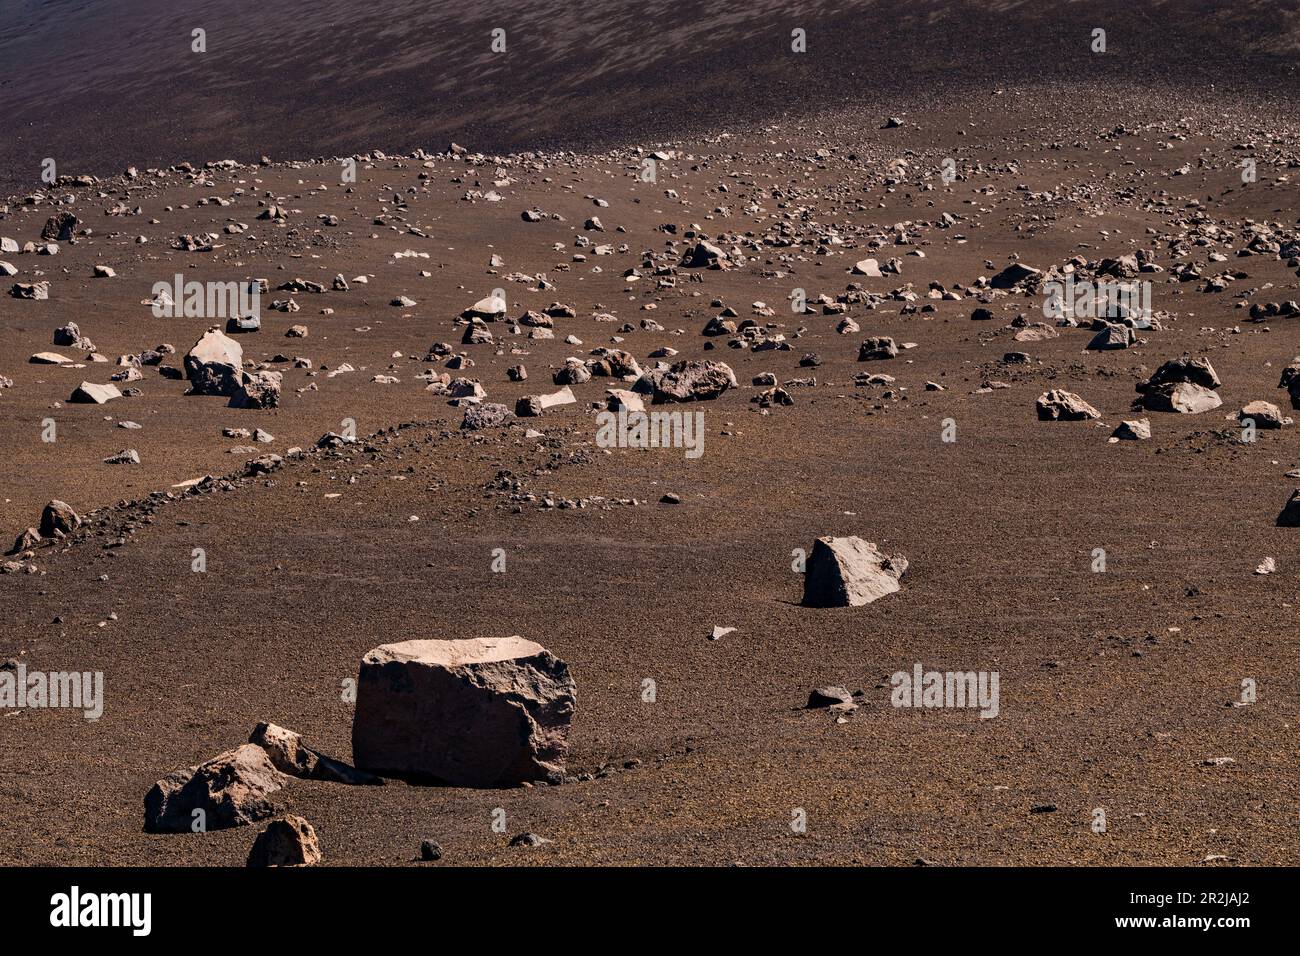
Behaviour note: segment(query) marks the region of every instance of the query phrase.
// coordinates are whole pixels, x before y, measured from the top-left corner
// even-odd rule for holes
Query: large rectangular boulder
[[[576,688],[566,664],[535,642],[515,637],[458,640],[415,640],[380,646],[366,654],[361,664],[352,734],[354,764],[364,771],[421,782],[473,787],[501,787],[561,777],[568,751],[568,733],[576,705]]]

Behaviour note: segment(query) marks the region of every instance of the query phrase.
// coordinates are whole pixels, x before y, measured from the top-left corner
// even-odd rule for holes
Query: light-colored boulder
[[[307,745],[300,734],[268,722],[261,722],[254,729],[248,741],[264,749],[277,770],[289,776],[355,785],[381,785],[385,782],[381,778],[360,771],[344,763],[325,756]]]
[[[231,398],[229,405],[236,408],[269,409],[277,407],[280,401],[283,379],[281,371],[261,370],[254,373],[243,372],[240,376],[240,385]]]
[[[1145,440],[1151,438],[1151,430],[1149,420],[1145,419],[1121,421],[1112,434],[1112,437],[1121,440]]]
[[[256,838],[247,859],[247,866],[253,868],[310,866],[320,862],[322,856],[316,831],[307,820],[297,815],[287,814],[283,817],[272,820]]]
[[[359,768],[379,774],[460,786],[483,787],[510,786],[561,775],[568,752],[568,732],[576,704],[576,688],[566,664],[535,642],[513,637],[458,640],[416,640],[380,646],[366,654],[361,664],[352,734],[354,761]]]
[[[1191,382],[1180,382],[1152,387],[1143,396],[1143,407],[1149,410],[1187,414],[1199,414],[1220,407],[1222,402],[1218,394],[1211,389]]]
[[[1238,412],[1238,418],[1243,424],[1249,420],[1259,429],[1279,429],[1292,423],[1292,419],[1283,416],[1280,408],[1275,404],[1265,401],[1255,401],[1247,404]]]
[[[240,390],[243,355],[242,348],[237,341],[227,336],[219,329],[214,327],[206,331],[186,355],[183,364],[194,394],[233,396]]]
[[[462,313],[462,317],[470,319],[477,318],[493,321],[506,314],[508,306],[506,300],[493,294],[481,299]]]
[[[175,771],[157,782],[145,797],[145,829],[149,832],[191,832],[197,824],[209,831],[244,825],[272,815],[274,808],[269,797],[283,787],[289,778],[275,768],[265,750],[253,744],[246,744],[197,766]]]
[[[627,389],[606,389],[606,400],[607,408],[612,411],[625,410],[629,412],[645,412],[645,407],[641,396]]]
[[[15,298],[31,300],[49,300],[50,283],[46,280],[32,283],[17,283],[12,286],[10,294]]]
[[[517,400],[515,414],[520,417],[525,417],[542,415],[550,408],[576,403],[576,398],[568,385],[550,394],[524,396]]]
[[[1038,419],[1045,421],[1069,421],[1095,419],[1100,418],[1100,412],[1076,394],[1060,389],[1053,389],[1039,397],[1036,403]]]
[[[103,404],[115,399],[123,397],[121,391],[114,384],[100,384],[83,381],[73,392],[69,399],[71,403],[85,404]]]
[[[498,403],[478,403],[467,407],[462,418],[461,429],[468,431],[473,431],[502,426],[510,416],[510,411],[505,405]]]
[[[908,561],[900,556],[887,556],[878,549],[877,545],[855,536],[843,537],[826,536],[816,539],[805,566],[803,605],[813,607],[861,606],[900,590],[899,580],[908,568]]]
[[[654,370],[646,372],[635,382],[634,391],[652,396],[652,404],[681,403],[716,399],[730,388],[736,388],[738,384],[732,369],[723,362],[707,361],[685,361],[674,364],[666,370]]]

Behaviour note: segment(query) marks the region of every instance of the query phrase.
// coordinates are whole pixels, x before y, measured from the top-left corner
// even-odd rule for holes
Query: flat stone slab
[[[121,391],[115,385],[83,382],[71,393],[69,401],[73,403],[84,404],[103,404],[122,397]]]

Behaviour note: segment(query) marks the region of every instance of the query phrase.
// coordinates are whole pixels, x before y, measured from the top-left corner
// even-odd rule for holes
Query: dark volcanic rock
[[[652,404],[678,403],[713,400],[738,384],[732,369],[724,363],[715,361],[683,361],[675,364],[665,371],[650,371],[642,375],[633,387],[634,391],[652,394]]]
[[[468,406],[465,411],[461,425],[463,430],[479,430],[502,425],[510,415],[510,411],[505,405],[498,403],[479,403]]]
[[[1191,383],[1207,389],[1214,389],[1223,384],[1207,358],[1194,358],[1184,357],[1164,362],[1147,381],[1136,385],[1137,392],[1145,392],[1166,385],[1181,383]]]
[[[283,378],[282,372],[264,370],[253,373],[241,373],[240,378],[240,385],[231,398],[229,405],[236,408],[267,409],[277,407],[280,402]]]
[[[76,228],[79,223],[78,217],[69,212],[64,211],[48,219],[41,233],[43,239],[51,241],[68,241],[72,239]]]
[[[1276,519],[1276,525],[1280,527],[1300,527],[1300,489],[1295,489]]]
[[[54,537],[56,533],[66,535],[76,530],[81,524],[81,519],[73,509],[65,502],[58,500],[51,500],[44,508],[40,519],[39,530],[40,535],[45,538]]]
[[[894,340],[889,337],[872,337],[861,343],[857,359],[859,361],[882,360],[895,358],[899,354],[899,350]]]
[[[1012,263],[991,279],[990,283],[994,288],[1003,289],[1011,288],[1025,281],[1035,279],[1042,274],[1038,270],[1019,263]]]

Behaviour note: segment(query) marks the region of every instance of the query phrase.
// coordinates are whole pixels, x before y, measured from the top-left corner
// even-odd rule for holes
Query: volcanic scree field
[[[0,567],[0,864],[240,865],[307,858],[328,865],[419,865],[432,840],[443,864],[1296,865],[1299,508],[1300,308],[1300,135],[1293,111],[1217,89],[1123,88],[1097,80],[975,83],[959,95],[911,94],[578,149],[357,143],[337,158],[195,156],[118,172],[62,168],[55,183],[22,187],[1,207],[0,522],[14,546]],[[50,696],[69,673],[103,680],[98,719]],[[234,316],[212,308],[223,288],[253,296]],[[1096,307],[1105,289],[1136,297]]]

